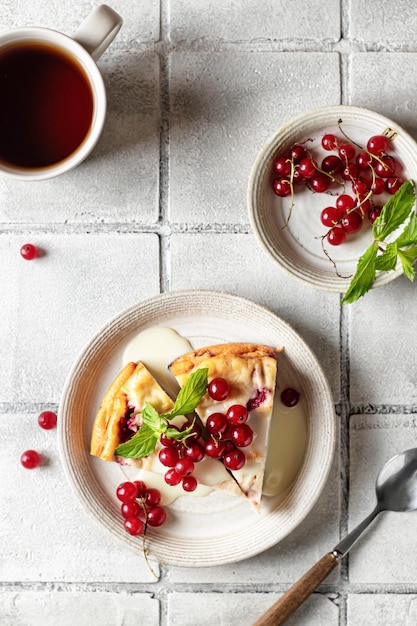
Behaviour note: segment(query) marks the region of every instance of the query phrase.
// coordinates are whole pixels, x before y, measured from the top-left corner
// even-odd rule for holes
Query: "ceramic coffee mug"
[[[113,40],[122,25],[122,18],[108,6],[102,5],[95,9],[80,26],[74,36],[70,37],[51,29],[36,27],[14,29],[0,35],[0,172],[16,178],[31,181],[51,178],[68,171],[83,161],[95,146],[102,131],[106,113],[106,94],[102,76],[96,64],[97,60]]]

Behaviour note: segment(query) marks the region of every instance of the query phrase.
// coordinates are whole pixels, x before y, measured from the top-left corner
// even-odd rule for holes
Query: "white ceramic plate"
[[[123,351],[130,339],[140,331],[155,325],[171,327],[190,340],[194,347],[232,341],[258,342],[273,346],[285,346],[285,353],[279,357],[278,384],[282,387],[291,385],[301,390],[308,427],[308,439],[305,456],[298,474],[291,487],[281,497],[263,497],[260,515],[254,513],[249,504],[240,498],[216,491],[203,498],[182,497],[169,506],[169,521],[160,528],[149,530],[148,546],[152,555],[162,563],[185,566],[209,566],[238,561],[257,554],[278,542],[295,528],[313,507],[326,481],[333,455],[335,440],[334,406],[326,379],[314,355],[297,333],[286,323],[266,309],[248,300],[221,292],[201,291],[181,291],[159,295],[127,309],[107,324],[88,344],[74,365],[64,388],[60,409],[58,434],[63,464],[68,478],[85,509],[104,527],[127,546],[137,550],[140,539],[130,536],[123,528],[119,504],[115,496],[116,487],[126,478],[126,469],[115,463],[107,463],[88,454],[93,420],[105,390],[121,368]]]
[[[329,106],[307,112],[293,119],[283,126],[262,148],[253,166],[248,187],[248,208],[253,229],[265,251],[290,275],[320,289],[338,292],[345,292],[355,271],[358,259],[372,241],[370,224],[355,235],[348,235],[345,243],[339,246],[332,246],[326,242],[325,247],[336,264],[339,276],[323,251],[320,237],[328,230],[320,223],[320,213],[323,208],[335,205],[335,198],[325,193],[315,194],[296,184],[295,205],[287,227],[283,228],[288,214],[290,198],[280,198],[273,192],[272,183],[274,179],[273,165],[276,158],[295,143],[307,142],[306,146],[321,158],[332,153],[324,151],[321,147],[321,138],[327,132],[343,138],[337,124],[339,119],[343,120],[342,128],[349,137],[363,147],[371,136],[388,132],[393,133],[393,153],[403,164],[402,176],[417,181],[417,144],[400,126],[385,117],[369,110],[351,106]],[[389,282],[401,274],[403,270],[379,273],[373,286],[377,287]],[[332,185],[331,193],[339,195],[343,192],[341,186]],[[390,196],[385,194],[375,198],[386,202]],[[351,193],[350,182],[346,187],[346,193]]]

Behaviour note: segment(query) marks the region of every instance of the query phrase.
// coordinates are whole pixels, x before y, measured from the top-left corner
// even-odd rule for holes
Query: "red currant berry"
[[[226,414],[227,419],[230,423],[235,425],[242,424],[246,423],[249,415],[248,408],[240,404],[236,404],[229,407]]]
[[[41,461],[41,457],[37,451],[33,450],[26,450],[21,456],[20,461],[23,467],[27,469],[34,469],[40,465]]]
[[[173,437],[168,437],[167,433],[165,432],[161,434],[160,439],[161,444],[166,447],[174,448],[176,447],[178,442],[176,441],[178,440]],[[177,426],[171,425],[170,424],[170,429],[174,429],[178,431],[179,433],[179,429]]]
[[[230,432],[230,438],[233,443],[238,447],[245,447],[249,446],[252,442],[253,438],[253,432],[248,424],[240,424],[233,427]]]
[[[365,151],[362,151],[357,155],[356,160],[356,164],[359,169],[364,170],[368,170],[368,169],[372,163],[373,160],[371,155]]]
[[[206,423],[206,428],[210,434],[218,435],[223,433],[226,431],[228,424],[226,417],[223,413],[216,412],[212,414],[207,418]]]
[[[136,499],[138,495],[138,487],[132,482],[127,481],[122,483],[118,486],[116,491],[116,495],[119,500],[124,503]]]
[[[343,213],[338,209],[334,207],[328,207],[323,209],[320,215],[320,218],[323,225],[327,227],[332,227],[338,224],[338,223],[343,216]]]
[[[126,519],[132,517],[137,517],[139,514],[141,509],[139,504],[136,500],[132,500],[130,501],[122,504],[121,506],[121,510],[122,516]]]
[[[180,459],[176,464],[174,470],[175,468],[176,473],[183,477],[187,475],[190,475],[194,470],[194,464],[192,460],[188,458],[183,458],[185,459]]]
[[[352,197],[346,194],[341,194],[336,200],[336,206],[339,211],[343,214],[353,209],[355,205],[355,199]]]
[[[204,447],[201,443],[197,442],[193,442],[184,449],[184,456],[194,462],[198,462],[202,461],[205,456],[205,451]]]
[[[374,195],[379,195],[385,192],[385,181],[381,178],[375,178],[371,185],[371,190]]]
[[[214,378],[208,385],[208,392],[210,396],[213,400],[220,401],[225,400],[229,396],[230,392],[230,387],[226,380],[222,378]]]
[[[25,244],[21,247],[20,252],[21,256],[26,260],[32,260],[36,258],[38,254],[38,250],[36,246],[32,244],[28,243],[26,244]]]
[[[289,180],[285,179],[278,179],[274,182],[273,187],[273,189],[276,195],[280,197],[286,197],[290,195],[292,190]]]
[[[133,481],[133,483],[136,487],[137,491],[137,497],[140,498],[144,498],[146,491],[147,488],[145,482],[140,480],[137,480]]]
[[[274,166],[274,170],[279,177],[282,178],[289,176],[291,172],[291,164],[289,159],[284,156],[281,156],[275,161]]]
[[[230,470],[238,470],[242,468],[246,463],[246,459],[245,454],[240,450],[236,449],[233,451],[229,452],[224,455],[223,462],[226,468]]]
[[[182,483],[182,487],[184,491],[189,492],[195,491],[198,485],[198,483],[197,479],[193,476],[187,476],[183,478]]]
[[[157,527],[161,526],[166,520],[166,514],[165,510],[161,507],[157,506],[153,506],[148,510],[147,515],[147,522],[150,526]]]
[[[297,405],[300,397],[300,393],[296,390],[292,388],[288,387],[281,392],[280,398],[282,403],[287,407],[291,408]]]
[[[181,482],[182,478],[175,470],[176,469],[172,468],[167,471],[164,476],[164,480],[168,485],[173,486],[177,485]]]
[[[355,193],[358,197],[365,197],[369,195],[369,191],[370,191],[368,186],[364,181],[360,179],[356,179],[356,180],[352,182],[352,188]]]
[[[291,148],[290,152],[290,156],[294,163],[296,164],[300,163],[303,159],[307,157],[307,152],[303,146],[296,144]]]
[[[345,143],[340,145],[338,150],[339,156],[345,163],[348,163],[354,159],[355,155],[355,147],[350,143]]]
[[[45,411],[41,413],[40,413],[38,417],[38,423],[40,427],[46,430],[49,430],[55,428],[57,423],[57,414],[51,411]]]
[[[332,245],[340,245],[344,242],[346,238],[346,234],[344,230],[337,226],[335,227],[330,229],[326,236],[327,241]]]
[[[301,185],[306,184],[308,179],[304,176],[303,175],[300,170],[298,166],[294,171],[293,174],[293,182]]]
[[[328,151],[333,151],[337,149],[338,147],[338,141],[337,137],[333,134],[328,133],[323,136],[321,141],[322,145],[323,148]]]
[[[195,437],[197,440],[202,434],[202,427],[200,423],[197,419],[192,419],[194,420],[188,420],[182,424],[181,429],[182,432],[191,428],[190,435]]]
[[[322,193],[326,191],[329,187],[331,182],[330,178],[321,172],[317,172],[309,181],[310,187],[311,185],[312,190],[318,193]]]
[[[380,155],[387,152],[391,148],[391,143],[387,136],[381,135],[377,135],[370,138],[367,143],[367,149],[371,154],[379,156]]]
[[[302,176],[307,179],[311,178],[315,175],[317,170],[316,165],[314,161],[311,157],[307,157],[302,159],[299,164],[298,169]]]
[[[225,442],[222,440],[215,440],[211,438],[205,444],[205,449],[206,455],[211,458],[218,459],[222,458],[225,448]]]
[[[159,452],[158,456],[161,463],[166,467],[174,467],[179,460],[179,456],[177,448],[162,448]]]
[[[321,169],[329,174],[334,175],[341,171],[343,168],[343,164],[341,160],[338,156],[334,155],[329,155],[324,158],[321,165]]]
[[[403,183],[403,181],[399,178],[394,176],[386,179],[386,184],[385,184],[387,192],[392,195],[396,193],[400,188]]]
[[[351,162],[347,164],[341,173],[342,178],[347,181],[351,181],[357,178],[358,174],[358,168],[356,164]]]
[[[130,517],[126,519],[125,518],[124,527],[130,535],[136,536],[142,534],[144,531],[144,525],[142,521],[137,517]]]
[[[355,233],[359,231],[362,227],[363,223],[363,219],[359,212],[355,210],[347,214],[342,218],[341,223],[342,228],[348,233]]]
[[[159,490],[155,488],[149,488],[146,490],[145,497],[145,505],[148,506],[154,506],[158,505],[161,499],[161,494]]]
[[[380,160],[376,163],[375,167],[375,171],[377,175],[381,178],[385,179],[393,175],[395,171],[396,163],[394,158],[388,155],[380,156]]]
[[[377,218],[378,218],[382,211],[382,207],[380,206],[374,206],[368,213],[368,218],[372,224],[373,223],[374,223]]]

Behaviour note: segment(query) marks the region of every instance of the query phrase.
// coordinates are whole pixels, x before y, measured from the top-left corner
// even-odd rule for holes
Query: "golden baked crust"
[[[276,356],[279,349],[253,343],[230,343],[210,346],[192,351],[175,359],[168,367],[183,388],[191,373],[197,369],[208,368],[208,381],[221,376],[230,384],[230,394],[224,402],[214,401],[207,393],[195,410],[205,425],[209,415],[214,412],[226,413],[228,407],[234,404],[241,404],[249,408],[249,418],[248,422],[255,434],[252,444],[243,449],[248,460],[241,470],[231,472],[239,484],[242,491],[249,499],[256,511],[260,504],[270,426],[276,382],[277,364]]]
[[[125,366],[112,383],[104,396],[93,425],[90,453],[107,461],[115,461],[114,453],[122,438],[122,432],[123,422],[130,413],[139,413],[148,401],[160,413],[166,413],[170,411],[174,404],[172,400],[160,386],[141,361],[137,363],[130,362]],[[137,459],[135,465],[142,466],[142,459]]]

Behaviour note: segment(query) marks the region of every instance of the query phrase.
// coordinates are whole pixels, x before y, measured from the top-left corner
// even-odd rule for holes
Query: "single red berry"
[[[216,435],[224,433],[226,431],[228,424],[226,417],[223,413],[217,412],[212,414],[207,418],[206,423],[206,428],[209,433]]]
[[[253,437],[253,432],[248,424],[240,424],[232,427],[230,433],[230,438],[233,443],[239,448],[248,446],[252,443]]]
[[[124,503],[136,499],[138,495],[138,487],[133,482],[128,481],[121,483],[118,487],[116,491],[116,495],[119,500]]]
[[[345,143],[340,145],[338,150],[339,156],[344,162],[345,163],[347,163],[351,161],[355,158],[355,152],[356,154],[355,147],[350,143]]]
[[[307,157],[307,152],[304,147],[298,144],[296,144],[291,148],[290,153],[290,157],[292,161],[296,164],[300,163],[303,159]]]
[[[124,520],[124,527],[130,535],[136,536],[142,534],[144,531],[144,525],[142,521],[137,517],[132,516]]]
[[[45,411],[41,413],[40,413],[38,417],[38,423],[40,427],[46,430],[49,430],[55,428],[57,423],[57,414],[51,411]]]
[[[177,439],[173,437],[168,437],[167,433],[165,432],[161,434],[160,439],[161,444],[166,447],[170,447],[172,448],[176,447],[177,443]],[[173,429],[178,431],[179,433],[180,429],[176,426],[170,424],[170,429]]]
[[[395,173],[396,164],[395,160],[392,156],[386,155],[382,155],[375,166],[375,171],[377,175],[381,178],[385,179],[391,176]]]
[[[296,167],[294,170],[293,175],[293,182],[297,184],[302,185],[306,184],[308,180],[302,173],[299,168],[300,167]]]
[[[184,458],[179,460],[176,464],[174,469],[176,473],[183,477],[190,474],[194,471],[194,464],[192,460],[188,458]]]
[[[379,195],[385,192],[385,181],[381,178],[375,178],[371,185],[371,190],[374,195]]]
[[[356,211],[352,211],[344,216],[341,221],[341,225],[344,230],[349,233],[356,233],[361,229],[363,224],[363,220],[362,216],[359,212],[355,210]]]
[[[190,435],[194,436],[197,440],[202,434],[202,427],[200,423],[197,419],[191,419],[193,420],[188,420],[182,424],[181,429],[182,432],[191,428]]]
[[[317,167],[314,161],[311,157],[306,157],[300,161],[299,166],[298,164],[298,169],[302,176],[308,179],[313,177],[316,173]]]
[[[333,151],[337,149],[338,147],[338,141],[337,137],[333,134],[329,133],[326,133],[322,138],[321,142],[324,149],[328,151]]]
[[[337,226],[335,227],[330,229],[326,236],[327,241],[332,245],[340,245],[345,242],[346,237],[346,233],[341,227]]]
[[[317,172],[309,181],[312,190],[318,193],[323,193],[329,188],[331,181],[329,177],[321,172]]]
[[[281,392],[281,396],[280,397],[281,401],[286,407],[290,407],[291,408],[297,405],[300,397],[300,393],[296,390],[292,388],[288,387]]]
[[[225,448],[225,442],[222,440],[215,441],[212,437],[205,443],[205,449],[206,455],[212,458],[219,459],[223,456]]]
[[[147,522],[150,526],[157,527],[161,526],[165,522],[166,518],[166,512],[162,507],[158,506],[154,506],[149,509],[147,513]]]
[[[22,246],[20,250],[21,256],[26,260],[32,260],[36,258],[38,254],[38,250],[36,246],[32,244],[28,243]]]
[[[139,515],[140,511],[140,507],[139,503],[135,500],[131,500],[131,501],[123,503],[121,506],[121,510],[122,516],[126,519],[132,517],[136,517]]]
[[[194,462],[198,462],[202,461],[205,456],[205,450],[203,444],[197,441],[195,441],[187,445],[184,449],[184,456]]]
[[[344,168],[341,173],[342,178],[347,181],[351,181],[356,179],[358,175],[358,168],[356,164],[351,162],[350,161]]]
[[[184,491],[188,492],[192,492],[197,488],[198,484],[198,483],[197,479],[193,476],[187,476],[183,478],[182,483],[182,487]]]
[[[403,183],[403,181],[399,178],[395,176],[393,176],[386,179],[386,191],[392,195],[396,193],[399,190]]]
[[[168,485],[173,486],[178,485],[181,481],[183,477],[178,474],[173,467],[165,473],[164,478],[165,481]]]
[[[292,190],[289,180],[285,179],[278,179],[274,182],[273,187],[273,189],[276,195],[280,197],[286,197],[290,195]]]
[[[381,135],[377,135],[370,138],[367,143],[367,149],[371,154],[379,156],[380,155],[387,152],[391,147],[391,143],[387,136]]]
[[[340,211],[343,214],[353,209],[355,205],[355,199],[352,197],[346,194],[341,194],[336,200],[336,206]]]
[[[234,451],[226,453],[223,458],[223,462],[226,468],[232,470],[238,470],[242,468],[246,463],[246,459],[245,455],[242,450],[235,449]]]
[[[144,496],[146,506],[155,506],[159,504],[161,499],[161,494],[159,490],[155,488],[148,488],[145,493],[145,498]]]
[[[278,157],[274,164],[274,170],[276,173],[280,178],[284,178],[289,176],[291,172],[291,164],[289,159],[284,156],[279,156],[281,157]]]
[[[328,155],[322,160],[321,169],[329,174],[334,175],[341,171],[343,168],[343,164],[341,160],[338,156],[334,155]]]
[[[336,226],[342,217],[344,213],[335,207],[327,207],[321,211],[320,218],[323,225],[327,227],[331,227]]]
[[[137,497],[140,498],[144,498],[146,491],[147,488],[145,482],[140,480],[137,480],[133,481],[133,483],[136,487],[137,491]]]
[[[365,151],[362,151],[357,155],[356,160],[356,164],[359,169],[364,170],[368,170],[373,161],[372,157],[369,153]]]
[[[20,459],[22,466],[28,469],[34,469],[40,465],[41,461],[41,456],[37,451],[33,450],[28,450],[23,452]]]
[[[158,452],[158,457],[161,463],[166,467],[174,467],[179,460],[179,456],[177,448],[169,447],[164,447]]]
[[[230,393],[230,387],[226,380],[222,378],[213,378],[208,385],[208,392],[211,398],[217,401],[221,401],[226,399]]]
[[[229,407],[226,414],[227,419],[230,423],[235,425],[242,424],[246,423],[249,415],[248,408],[240,404],[236,404]]]

